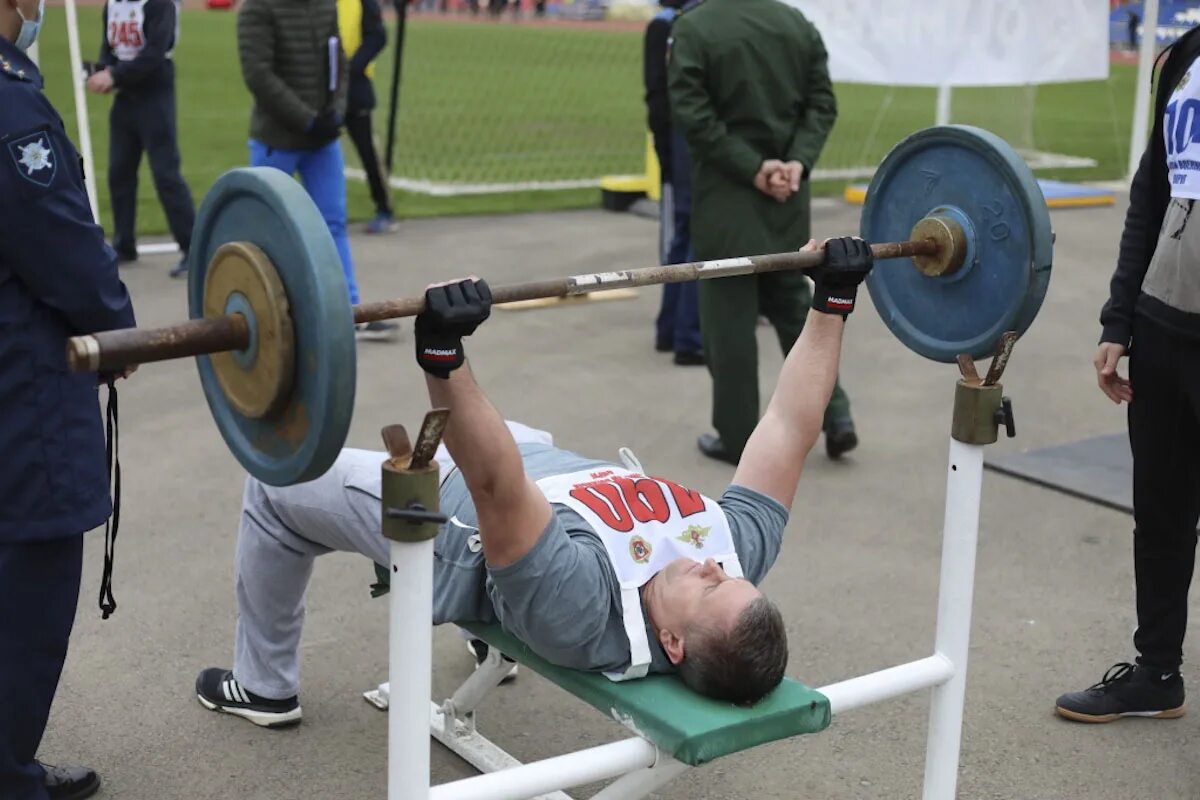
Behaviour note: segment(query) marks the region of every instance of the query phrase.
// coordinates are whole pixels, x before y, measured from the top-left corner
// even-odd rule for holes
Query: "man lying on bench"
[[[783,366],[773,398],[750,439],[729,487],[717,502],[673,482],[554,447],[548,434],[504,421],[464,366],[462,343],[490,314],[490,291],[485,282],[468,280],[429,287],[425,311],[415,321],[417,360],[425,371],[431,404],[452,411],[438,459],[442,468],[441,511],[450,517],[435,541],[433,622],[496,621],[547,661],[569,668],[603,672],[615,681],[674,670],[696,692],[736,704],[753,704],[780,684],[787,661],[786,631],[778,609],[757,588],[776,558],[804,461],[822,429],[822,418],[837,375],[845,316],[853,310],[856,289],[873,266],[869,247],[859,239],[829,240],[827,266],[814,272],[813,313]],[[300,721],[298,648],[304,616],[304,595],[316,555],[353,550],[387,566],[390,545],[381,532],[381,453],[346,449],[326,475],[306,484],[278,488],[247,479],[236,556],[237,620],[233,669],[205,668],[196,679],[197,697],[206,708],[238,715],[265,727]]]

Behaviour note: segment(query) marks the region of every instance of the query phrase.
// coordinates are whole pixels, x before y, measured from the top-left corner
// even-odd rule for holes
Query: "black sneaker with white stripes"
[[[202,670],[196,680],[196,691],[199,702],[207,709],[242,717],[262,727],[279,727],[301,722],[301,709],[297,696],[280,700],[264,698],[249,692],[235,679],[231,670],[215,667]]]
[[[467,642],[467,649],[474,657],[476,661],[476,669],[478,670],[487,659],[489,651],[489,645],[481,639],[469,639]],[[510,659],[504,657],[506,661],[512,664],[511,668],[500,681],[501,685],[515,680],[518,672],[518,665]]]

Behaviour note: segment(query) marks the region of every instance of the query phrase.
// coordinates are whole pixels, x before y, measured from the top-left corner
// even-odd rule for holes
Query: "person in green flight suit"
[[[828,68],[828,56],[819,32],[799,11],[776,0],[706,0],[675,20],[668,54],[669,92],[673,120],[686,139],[693,161],[693,243],[695,258],[705,260],[797,250],[810,239],[810,190],[808,179],[835,121],[838,112]],[[800,335],[812,300],[808,279],[798,271],[714,279],[700,282],[700,309],[703,344],[713,382],[713,423],[717,433],[701,435],[697,444],[706,456],[736,464],[759,417],[756,323],[761,313],[774,327],[785,354]],[[824,427],[827,453],[835,459],[858,445],[847,395],[838,384],[825,412]]]

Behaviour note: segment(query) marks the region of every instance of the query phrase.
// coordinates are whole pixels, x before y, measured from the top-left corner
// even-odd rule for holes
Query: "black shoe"
[[[1064,717],[1076,721],[1094,723],[1110,722],[1126,716],[1133,716],[1171,719],[1183,716],[1185,695],[1182,677],[1178,671],[1166,672],[1152,668],[1128,663],[1118,663],[1109,668],[1102,680],[1085,690],[1064,694],[1056,700],[1056,712]]]
[[[477,639],[471,639],[467,641],[467,649],[475,658],[477,671],[487,659],[489,652],[489,645],[484,641]],[[512,664],[511,668],[500,681],[501,684],[510,683],[516,678],[518,671],[518,665],[509,659],[504,655],[504,659]]]
[[[99,790],[101,782],[97,773],[88,767],[61,767],[39,762],[45,771],[44,784],[47,796],[52,800],[83,800],[92,796]]]
[[[262,727],[277,727],[300,723],[301,719],[301,709],[297,696],[281,700],[274,700],[258,696],[250,692],[234,679],[232,671],[219,668],[209,668],[200,672],[196,680],[196,691],[198,700],[205,708],[242,717]]]
[[[131,251],[127,250],[116,250],[118,259],[118,263],[132,263],[138,261],[138,254],[136,250]]]
[[[828,423],[824,429],[826,452],[831,459],[837,459],[856,448],[858,444],[858,440],[853,422],[849,418]]]
[[[674,364],[681,366],[701,366],[706,364],[705,355],[701,352],[691,352],[683,351],[674,353]]]
[[[697,441],[698,448],[705,456],[734,465],[738,465],[738,458],[731,455],[718,435],[710,433],[705,433],[700,435]]]
[[[658,352],[671,352],[674,348],[673,342],[669,340],[658,338],[655,343],[655,350]]]
[[[188,263],[186,253],[177,264],[177,265],[170,270],[169,275],[172,278],[185,278],[188,273]]]

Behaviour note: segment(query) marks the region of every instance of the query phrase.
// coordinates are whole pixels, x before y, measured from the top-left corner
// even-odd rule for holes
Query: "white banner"
[[[1109,9],[1107,0],[866,0],[782,0],[800,9],[818,27],[829,51],[831,72],[835,81],[892,85],[937,86],[996,86],[1107,79],[1109,64]]]

